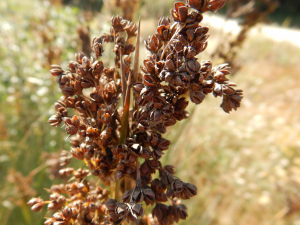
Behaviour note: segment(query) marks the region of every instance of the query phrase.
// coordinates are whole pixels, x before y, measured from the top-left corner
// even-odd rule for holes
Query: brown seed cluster
[[[85,169],[59,168],[58,175],[72,178],[65,184],[55,185],[50,188],[50,200],[46,201],[36,197],[28,203],[34,211],[40,211],[44,204],[48,204],[48,210],[56,212],[53,217],[46,220],[45,225],[92,224],[121,224],[125,221],[141,224],[155,224],[168,225],[187,218],[187,207],[181,203],[180,199],[186,200],[198,194],[195,185],[183,181],[175,175],[174,165],[162,165],[160,159],[171,143],[162,136],[168,127],[188,117],[186,109],[189,101],[186,96],[195,104],[200,104],[209,93],[224,98],[221,107],[228,113],[239,108],[242,97],[242,90],[234,89],[235,85],[226,78],[230,74],[228,65],[224,64],[213,67],[211,62],[206,60],[199,62],[196,56],[206,49],[209,29],[200,25],[205,11],[215,11],[222,7],[225,1],[200,0],[196,1],[189,0],[186,4],[177,1],[171,11],[173,22],[168,18],[161,18],[155,34],[149,37],[144,43],[149,51],[141,67],[141,73],[137,72],[136,66],[131,67],[131,55],[140,45],[133,46],[129,39],[138,35],[140,29],[135,24],[118,16],[112,18],[111,22],[112,28],[110,32],[93,39],[91,59],[81,53],[75,55],[75,61],[70,61],[69,67],[66,71],[57,65],[52,66],[51,73],[55,77],[64,97],[55,103],[56,114],[50,117],[49,122],[53,127],[63,124],[72,146],[68,155],[87,164]],[[104,66],[101,60],[105,42],[114,42],[115,61],[113,67]],[[154,206],[151,215],[145,217],[143,203]],[[131,89],[133,96],[132,110],[130,109]],[[110,193],[100,185],[110,186]],[[135,65],[139,54],[135,52]],[[69,116],[70,109],[76,114]],[[153,174],[160,174],[156,179]]]

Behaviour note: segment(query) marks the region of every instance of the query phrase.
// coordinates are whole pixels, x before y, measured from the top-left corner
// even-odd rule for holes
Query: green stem
[[[120,186],[121,180],[120,179],[115,182],[114,193],[114,199],[119,202],[120,200],[120,195],[119,194],[120,190]]]

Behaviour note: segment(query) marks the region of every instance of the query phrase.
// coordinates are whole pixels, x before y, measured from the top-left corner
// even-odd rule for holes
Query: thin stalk
[[[128,82],[126,87],[126,92],[123,91],[124,106],[123,109],[123,116],[121,120],[121,126],[120,139],[119,143],[122,144],[124,143],[128,136],[129,124],[129,114],[130,98],[131,78],[131,72],[129,75]],[[120,199],[119,193],[120,191],[120,185],[121,181],[119,179],[115,184],[115,198],[118,202]],[[125,88],[125,85],[124,86],[123,83],[125,84],[126,80],[125,77],[125,73],[123,70],[123,64],[122,57],[120,63],[121,68],[122,78],[122,88]],[[121,54],[120,52],[120,56],[121,58]],[[124,97],[125,95],[125,99]]]
[[[184,26],[182,25],[180,25],[177,29],[176,31],[171,38],[168,43],[165,47],[162,53],[160,60],[162,60],[166,52],[170,45],[172,40],[177,36]]]
[[[114,79],[115,87],[117,87],[117,65],[115,64]],[[114,29],[114,46],[116,43],[116,33]]]
[[[120,144],[123,144],[128,136],[129,124],[129,114],[130,98],[131,80],[131,74],[130,72],[129,76],[126,93],[125,95],[126,95],[124,103],[123,116],[121,122],[121,127],[120,140]],[[124,76],[125,78],[125,74],[123,73],[122,73],[122,77]]]
[[[136,44],[135,51],[134,66],[133,73],[132,82],[134,85],[137,81],[138,83],[138,74],[139,60],[139,56],[140,40],[140,17],[139,19],[138,28],[137,33]],[[134,100],[133,101],[133,106],[134,110],[137,110],[137,106],[136,102],[137,94],[134,93],[133,96]]]
[[[122,54],[120,50],[120,68],[121,72],[122,88],[122,92],[123,106],[124,108],[125,103],[126,91],[127,87],[126,89],[126,80],[125,73],[123,69],[123,65]]]
[[[114,199],[119,202],[120,201],[120,197],[122,196],[119,195],[120,189],[120,184],[121,180],[117,180],[114,185]]]

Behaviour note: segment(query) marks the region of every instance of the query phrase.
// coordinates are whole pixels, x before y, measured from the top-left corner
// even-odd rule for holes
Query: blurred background
[[[300,78],[300,0],[228,0],[226,6],[218,14],[206,13],[202,25],[210,27],[210,37],[207,51],[199,55],[199,60],[210,59],[214,65],[228,61],[232,66],[233,72],[231,80],[237,83],[239,88],[244,89],[245,96],[240,109],[230,114],[224,113],[220,107],[220,100],[209,96],[204,103],[196,107],[190,106],[191,118],[178,124],[168,132],[167,136],[172,142],[171,149],[164,155],[163,162],[177,165],[177,174],[185,181],[189,181],[198,186],[198,195],[185,203],[188,207],[189,217],[181,224],[224,225],[246,224],[251,225],[300,225]],[[110,16],[119,14],[136,22],[141,16],[141,41],[154,33],[160,16],[167,16],[175,0],[44,0],[1,0],[0,5],[0,220],[1,225],[21,225],[43,224],[44,213],[32,213],[25,203],[33,196],[47,197],[46,188],[61,182],[54,168],[58,161],[58,151],[70,149],[63,129],[50,127],[47,121],[54,111],[53,104],[60,96],[55,80],[49,73],[50,64],[59,64],[66,68],[69,60],[74,60],[74,53],[81,51],[90,55],[90,39],[110,30]],[[113,58],[108,45],[104,57],[108,61]],[[142,48],[140,55],[142,61],[147,52]]]

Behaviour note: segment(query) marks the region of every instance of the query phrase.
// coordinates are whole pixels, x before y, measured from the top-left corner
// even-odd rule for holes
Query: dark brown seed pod
[[[226,0],[209,0],[207,3],[207,5],[210,11],[215,12],[219,10],[224,7],[224,6],[226,2]]]
[[[225,5],[226,1],[227,0],[187,0],[188,5],[193,8],[196,9],[202,13],[211,10],[209,11],[215,12],[222,8]]]
[[[118,33],[119,32],[121,32],[125,30],[124,28],[128,25],[127,24],[129,21],[123,19],[123,18],[119,16],[115,16],[111,18],[111,23],[114,30],[114,31]]]
[[[161,48],[163,44],[161,39],[160,39],[159,35],[153,35],[149,37],[148,40],[145,40],[145,44],[147,49],[148,50],[155,53]]]
[[[100,75],[103,71],[104,67],[103,66],[103,62],[101,61],[95,61],[92,65],[92,72],[94,76]]]
[[[183,4],[185,3],[179,2],[175,2],[174,5],[175,9],[173,10],[172,8],[171,13],[171,14],[174,20],[180,22],[185,22],[187,18],[188,13],[188,9],[187,5]]]
[[[157,203],[155,207],[156,208],[153,208],[152,212],[152,216],[156,218],[159,222],[159,224],[164,225],[170,224],[169,223],[168,218],[169,210],[168,206],[165,205],[160,203]]]
[[[43,199],[39,198],[32,198],[31,200],[26,203],[30,206],[32,206],[38,203],[43,202]]]
[[[81,160],[85,159],[84,158],[84,151],[82,149],[78,148],[71,148],[70,152],[74,158]]]
[[[39,202],[35,204],[31,207],[31,209],[33,212],[37,212],[42,210],[44,203],[42,200],[41,202]]]
[[[74,171],[74,169],[72,168],[67,168],[59,170],[59,174],[62,176],[67,176],[71,175]]]
[[[173,220],[174,220],[178,223],[180,219],[183,220],[185,220],[186,219],[188,215],[187,211],[187,207],[185,205],[181,204],[175,204],[171,206],[169,206],[169,213],[168,217]]]
[[[51,65],[51,67],[50,71],[53,76],[58,76],[62,74],[63,73],[63,69],[58,65]]]
[[[62,121],[62,117],[60,115],[56,114],[57,115],[53,115],[49,118],[48,123],[50,123],[51,126],[58,126]]]
[[[71,125],[65,127],[67,128],[65,129],[67,134],[74,135],[76,134],[78,130],[75,126]]]

